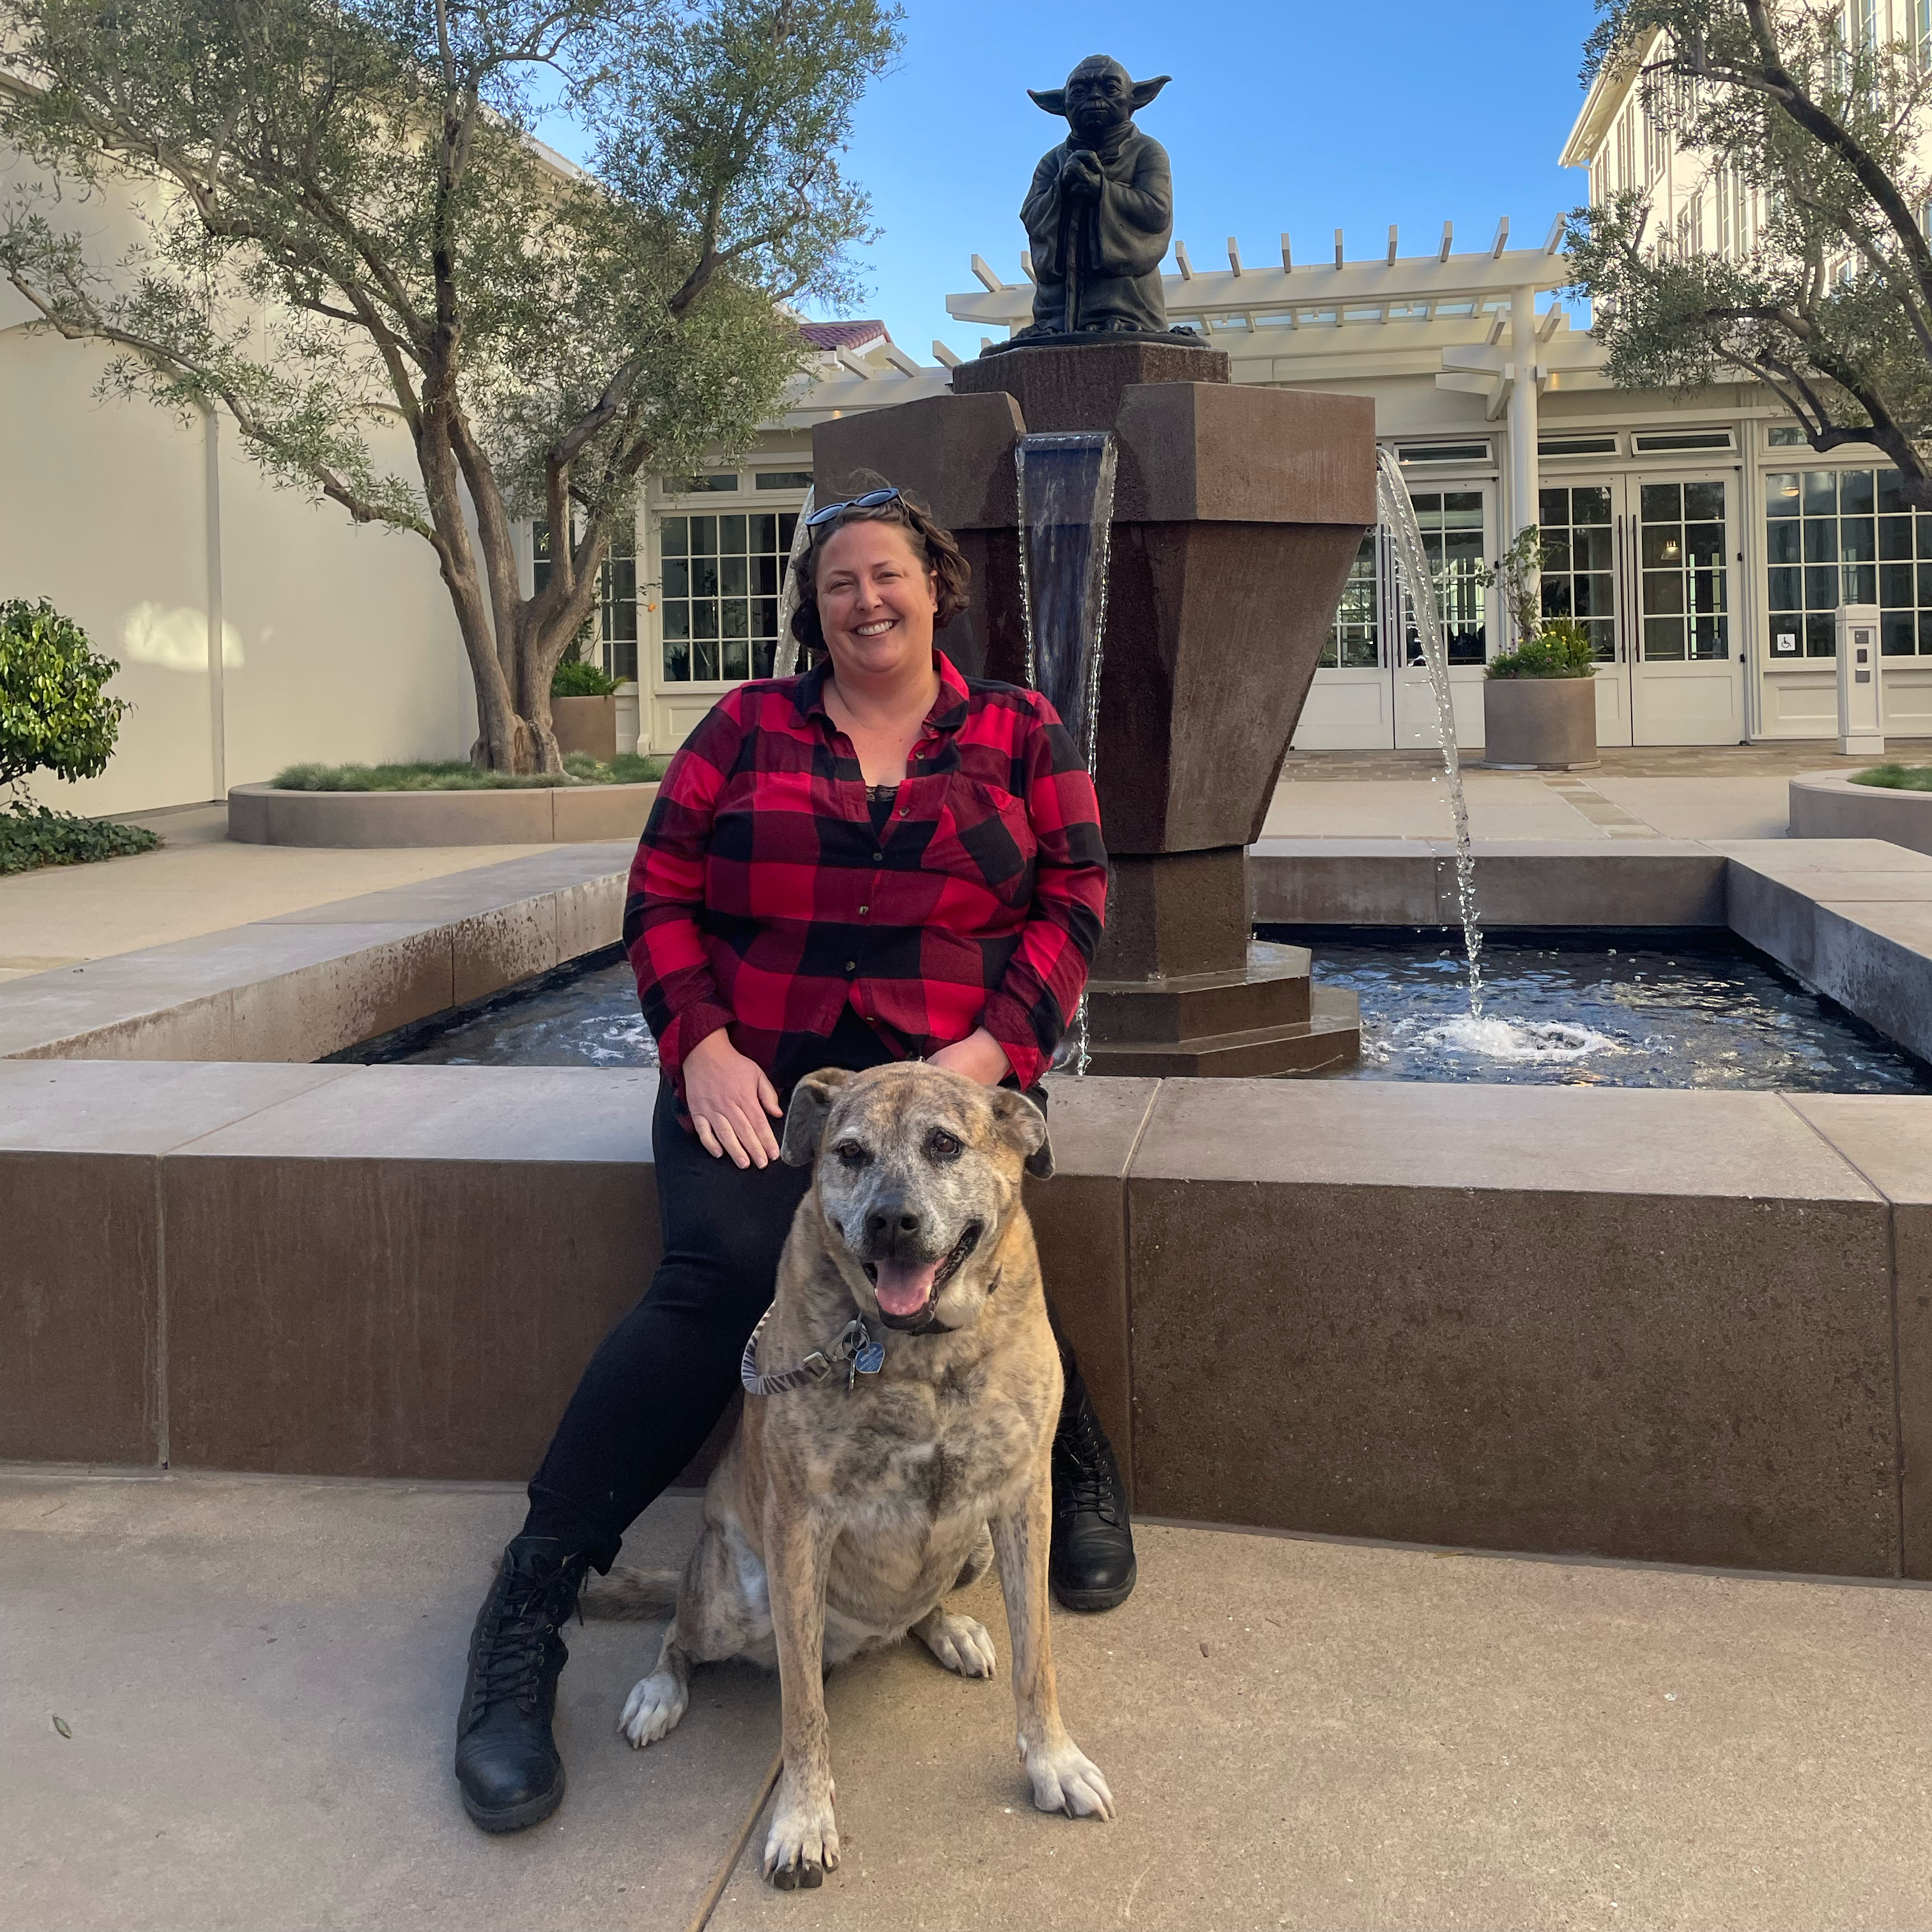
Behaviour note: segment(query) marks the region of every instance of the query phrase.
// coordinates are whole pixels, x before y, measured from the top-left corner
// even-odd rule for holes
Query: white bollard
[[[1882,722],[1882,676],[1880,646],[1880,611],[1876,606],[1863,604],[1840,604],[1836,613],[1838,742],[1841,754],[1882,757],[1886,748]]]

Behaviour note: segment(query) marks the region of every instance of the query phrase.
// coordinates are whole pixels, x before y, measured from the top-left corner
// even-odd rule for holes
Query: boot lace
[[[514,1700],[533,1712],[550,1643],[556,1640],[560,1624],[567,1619],[575,1592],[566,1574],[550,1577],[513,1574],[500,1585],[498,1603],[478,1642],[473,1676],[476,1717],[500,1704]]]
[[[1070,1427],[1055,1442],[1060,1480],[1056,1499],[1060,1514],[1093,1515],[1112,1528],[1120,1528],[1118,1480],[1112,1467],[1112,1458],[1091,1408],[1083,1403]]]

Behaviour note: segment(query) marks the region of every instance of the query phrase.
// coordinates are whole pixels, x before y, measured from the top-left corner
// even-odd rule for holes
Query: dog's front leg
[[[1048,1564],[1052,1508],[1049,1465],[1044,1453],[1022,1504],[991,1526],[1010,1629],[1018,1748],[1031,1783],[1034,1802],[1042,1810],[1112,1818],[1115,1808],[1106,1778],[1069,1736],[1061,1720],[1052,1659],[1048,1614]]]
[[[826,1572],[837,1526],[822,1520],[804,1496],[775,1492],[767,1502],[764,1517],[764,1541],[772,1623],[782,1684],[783,1769],[763,1859],[764,1874],[782,1890],[820,1886],[824,1870],[837,1868],[839,1849],[833,1810],[834,1790],[824,1694],[824,1642]]]

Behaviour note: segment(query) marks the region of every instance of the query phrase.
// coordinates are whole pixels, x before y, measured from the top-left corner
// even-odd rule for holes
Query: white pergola
[[[1480,397],[1487,422],[1507,419],[1513,521],[1534,520],[1538,398],[1545,391],[1605,387],[1600,351],[1587,332],[1574,330],[1559,304],[1538,314],[1537,301],[1569,283],[1559,219],[1539,248],[1510,248],[1506,219],[1485,248],[1457,253],[1449,224],[1433,254],[1403,256],[1393,225],[1381,256],[1348,260],[1342,230],[1334,230],[1332,256],[1299,261],[1284,232],[1279,263],[1245,261],[1235,238],[1228,238],[1226,268],[1196,267],[1184,241],[1174,245],[1174,272],[1162,276],[1168,313],[1228,355],[1236,382],[1351,385],[1390,376],[1432,377],[1437,388]],[[838,372],[800,384],[784,420],[801,428],[830,417],[945,392],[956,356],[935,341],[936,367],[894,352],[884,369],[843,356]],[[978,254],[970,262],[979,290],[946,297],[948,314],[982,332],[983,344],[1003,339],[1030,322],[1033,290],[1029,257],[1021,254],[1022,280],[1008,284]]]

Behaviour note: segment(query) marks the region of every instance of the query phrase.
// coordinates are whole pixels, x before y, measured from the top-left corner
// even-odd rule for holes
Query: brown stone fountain
[[[1251,940],[1244,848],[1256,839],[1360,536],[1376,519],[1373,407],[1368,399],[1233,386],[1227,357],[1188,333],[1141,326],[1167,241],[1166,154],[1131,126],[1133,85],[1114,63],[1095,59],[1077,68],[1064,94],[1035,98],[1072,121],[1070,140],[1042,161],[1026,208],[1036,261],[1074,264],[1072,281],[1041,275],[1034,328],[953,373],[952,394],[820,424],[813,435],[816,494],[821,501],[856,494],[884,479],[918,494],[956,534],[974,568],[973,603],[938,641],[968,673],[1026,682],[1030,659],[1018,452],[1028,436],[1104,430],[1114,439],[1115,470],[1100,663],[1095,773],[1112,872],[1106,934],[1089,991],[1091,1071],[1117,1074],[1258,1076],[1313,1072],[1354,1060],[1360,1043],[1354,998],[1312,986],[1306,950]],[[1126,301],[1104,268],[1126,210],[1148,229],[1150,177],[1158,175],[1158,245]],[[1092,102],[1112,87],[1114,118],[1132,140],[1108,142]],[[1055,202],[1041,206],[1051,164],[1067,185]],[[1096,328],[1088,300],[1108,303]]]

